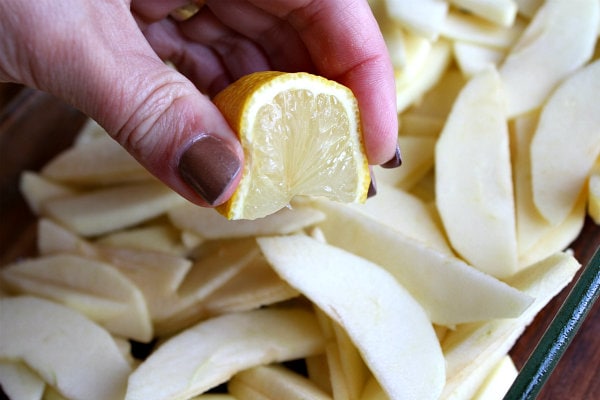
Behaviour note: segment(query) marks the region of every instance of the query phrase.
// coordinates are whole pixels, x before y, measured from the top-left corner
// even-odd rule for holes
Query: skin
[[[227,143],[243,160],[243,153],[235,135],[211,101],[211,97],[239,77],[258,70],[307,71],[325,76],[352,88],[359,102],[368,158],[371,164],[382,164],[394,156],[398,124],[396,111],[393,69],[381,34],[366,0],[208,0],[200,12],[187,21],[178,22],[168,16],[170,12],[189,2],[182,0],[39,0],[35,2],[19,0],[2,0],[0,6],[0,81],[15,82],[52,93],[98,121],[111,135],[156,176],[185,197],[200,205],[207,205],[180,177],[176,166],[183,148],[200,133],[215,135]],[[222,203],[230,197],[240,180],[238,175],[217,202]],[[165,65],[164,60],[172,61],[179,72]]]

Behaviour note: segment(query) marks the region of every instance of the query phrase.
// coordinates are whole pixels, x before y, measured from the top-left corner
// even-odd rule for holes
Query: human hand
[[[218,205],[229,198],[239,183],[243,152],[236,136],[209,98],[239,77],[258,70],[307,71],[336,80],[352,89],[358,99],[368,159],[371,164],[396,165],[399,160],[393,71],[379,30],[366,1],[330,0],[232,0],[208,1],[193,18],[180,22],[168,16],[173,10],[188,3],[183,0],[121,0],[87,1],[76,0],[24,2],[20,0],[3,0],[0,4],[0,55],[0,81],[12,81],[50,92],[78,108],[97,121],[152,173],[189,200],[204,206]],[[178,70],[166,65],[163,60],[170,60]]]

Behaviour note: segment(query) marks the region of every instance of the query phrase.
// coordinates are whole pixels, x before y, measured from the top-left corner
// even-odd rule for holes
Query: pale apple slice
[[[120,399],[124,396],[128,377],[131,371],[129,365],[108,332],[72,309],[49,301],[31,297],[0,298],[0,359],[21,360],[47,383],[55,387],[67,398],[93,400]]]
[[[562,82],[543,107],[537,127],[531,143],[531,168],[534,203],[542,215],[552,224],[557,224],[564,220],[573,208],[581,192],[584,188],[596,160],[600,155],[600,116],[597,105],[597,97],[600,92],[600,59],[579,70]],[[600,8],[600,2],[595,2]]]
[[[322,390],[327,393],[332,393],[332,387],[330,377],[330,371],[327,358],[325,354],[321,354],[313,356],[305,358],[306,369],[308,378],[318,387]]]
[[[437,143],[435,164],[436,182],[436,204],[452,246],[468,263],[487,273],[500,278],[512,275],[517,269],[517,254],[516,221],[514,205],[508,129],[506,118],[506,106],[502,84],[495,68],[488,68],[472,78],[460,93]]]
[[[437,0],[385,0],[388,16],[404,27],[414,33],[425,37],[430,40],[437,39],[441,26],[448,12],[448,2]]]
[[[328,242],[370,260],[391,272],[395,277],[425,309],[431,321],[437,324],[451,326],[460,323],[487,320],[493,318],[511,318],[520,315],[532,301],[530,297],[493,277],[476,269],[457,258],[410,238],[355,211],[344,205],[317,199],[314,204],[326,213],[327,217],[319,226],[323,231]]]
[[[251,263],[260,254],[254,239],[238,239],[229,241],[217,241],[206,243],[203,247],[203,252],[194,263],[176,293],[157,302],[154,318],[155,331],[159,335],[172,334],[205,318],[209,315],[203,304],[204,300],[229,282]]]
[[[365,362],[391,398],[406,398],[433,399],[439,396],[445,380],[443,356],[431,324],[422,308],[410,295],[387,271],[373,263],[343,250],[303,235],[256,238],[263,253],[281,277],[307,297],[331,318],[342,326],[359,350]]]
[[[52,200],[45,203],[43,209],[43,213],[77,233],[84,236],[94,236],[129,227],[166,213],[170,209],[186,202],[183,198],[161,183],[153,181],[146,183],[142,183],[98,189],[71,197]]]
[[[525,329],[541,309],[572,280],[580,265],[573,256],[565,253],[557,253],[510,278],[508,282],[515,287],[535,298],[534,303],[520,317],[513,319],[497,319],[484,322],[460,325],[456,330],[448,332],[442,344],[446,361],[448,378],[444,392],[444,398],[471,398],[489,373],[508,352]]]
[[[514,363],[509,355],[506,355],[495,365],[475,394],[472,400],[502,400],[519,373]]]
[[[19,189],[31,210],[37,215],[40,215],[44,203],[49,200],[64,197],[69,197],[78,193],[77,190],[65,185],[54,182],[38,174],[30,171],[26,171],[21,174],[19,185]]]
[[[238,372],[255,366],[301,358],[317,354],[323,351],[324,342],[317,321],[311,312],[298,308],[265,308],[243,313],[228,314],[204,321],[188,329],[166,341],[156,350],[130,375],[126,400],[185,399],[203,393],[209,389],[225,382]]]
[[[426,65],[427,61],[432,49],[432,41],[425,38],[419,35],[413,34],[409,32],[404,32],[399,24],[395,24],[395,26],[402,33],[405,57],[406,59],[401,68],[396,68],[396,80],[399,82],[405,83],[409,82],[417,76]]]
[[[374,219],[379,223],[390,227],[431,247],[443,252],[452,253],[444,235],[435,221],[429,209],[423,201],[403,190],[387,185],[377,184],[377,195],[371,198],[364,204],[349,206],[358,213],[362,213]]]
[[[41,400],[46,386],[45,382],[34,372],[26,365],[20,361],[0,359],[0,386],[5,395],[10,399],[19,400]]]
[[[402,168],[394,169],[385,169],[377,166],[374,171],[377,179],[385,184],[392,186],[396,186],[405,190],[409,190],[424,176],[433,169],[434,163],[434,152],[436,141],[435,137],[404,136],[400,135],[397,142],[402,150]]]
[[[522,35],[512,48],[499,70],[507,94],[509,118],[534,110],[541,106],[561,81],[590,60],[598,34],[598,21],[600,17],[600,3],[596,0],[554,0],[545,2],[536,13]]]
[[[181,241],[181,236],[180,231],[167,222],[161,223],[114,232],[98,238],[95,243],[100,245],[123,248],[129,248],[135,250],[142,250],[165,253],[177,256],[186,256],[187,250]]]
[[[289,209],[285,208],[267,217],[255,220],[244,220],[230,221],[212,209],[199,207],[191,204],[187,204],[171,209],[168,214],[173,224],[181,230],[195,233],[205,239],[225,239],[258,235],[288,234],[323,221],[324,215],[317,210],[308,208]]]
[[[461,41],[480,45],[496,49],[508,49],[516,42],[522,33],[526,25],[521,21],[517,19],[510,27],[501,26],[491,23],[471,14],[463,13],[457,11],[453,11],[448,14],[441,29],[441,36],[453,41]]]
[[[450,3],[460,8],[468,11],[488,21],[498,25],[508,27],[513,25],[517,14],[517,6],[514,0],[450,0]]]
[[[70,184],[85,185],[89,186],[94,185],[113,184],[154,179],[150,173],[132,156],[121,146],[107,134],[100,136],[94,140],[84,142],[69,148],[59,154],[44,166],[41,172],[43,176],[59,182]]]
[[[452,60],[452,51],[450,43],[444,40],[438,40],[433,45],[423,66],[417,75],[410,79],[405,80],[401,79],[396,79],[396,95],[397,109],[398,113],[405,111],[410,106],[414,104],[429,90],[438,83],[448,68]]]
[[[279,365],[264,365],[251,368],[240,372],[233,377],[228,384],[228,391],[238,399],[287,400],[303,400],[307,399],[316,400],[332,400],[331,396],[324,392],[308,379],[301,375]]]
[[[164,253],[152,251],[144,251],[108,246],[95,245],[79,237],[72,232],[47,219],[41,219],[38,226],[38,247],[41,254],[45,255],[61,253],[69,253],[108,263],[117,269],[137,286],[145,298],[150,315],[153,320],[163,317],[164,310],[169,308],[178,289],[192,267],[192,263],[189,259]]]
[[[218,315],[223,313],[245,311],[269,305],[296,297],[300,294],[277,275],[266,261],[262,255],[258,255],[236,275],[206,298],[202,303],[203,309],[210,315]]]
[[[467,81],[459,69],[451,65],[447,69],[439,80],[433,87],[423,94],[422,98],[404,113],[400,114],[401,121],[405,115],[413,114],[438,119],[441,125],[434,136],[438,137],[443,127],[445,121],[453,106],[455,100]],[[404,131],[403,125],[400,125],[400,131],[401,135],[412,136],[409,131]]]
[[[491,67],[489,66],[496,67],[501,63],[505,55],[505,51],[462,41],[455,41],[453,44],[453,54],[462,73],[467,77],[471,77],[485,69]]]
[[[126,277],[111,265],[74,255],[60,255],[56,254],[17,262],[0,270],[0,277],[10,288],[21,293],[45,297],[73,308],[104,327],[112,333],[144,342],[150,341],[153,336],[152,328],[146,302],[140,290]]]

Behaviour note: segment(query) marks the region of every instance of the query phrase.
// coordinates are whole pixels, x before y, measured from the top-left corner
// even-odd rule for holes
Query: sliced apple
[[[538,10],[522,35],[512,48],[499,70],[507,94],[509,118],[534,110],[541,106],[561,81],[590,60],[598,34],[598,21],[600,17],[600,5],[597,0],[554,0],[545,2]]]
[[[46,384],[40,377],[21,361],[0,360],[0,386],[3,392],[9,399],[20,400],[41,400],[45,389]]]
[[[452,252],[443,233],[438,226],[428,208],[423,201],[405,191],[386,185],[377,184],[377,196],[372,197],[364,204],[350,205],[350,207],[359,213],[363,213],[373,218],[379,223],[386,225],[401,232],[407,236],[419,240],[428,245],[438,250],[451,254]]]
[[[493,368],[477,391],[472,400],[502,400],[516,378],[518,374],[518,370],[509,355],[505,355]]]
[[[387,269],[412,295],[423,306],[432,322],[442,325],[452,326],[459,323],[487,320],[493,318],[509,318],[518,316],[528,307],[533,299],[493,277],[476,269],[457,258],[442,252],[411,238],[345,206],[317,199],[314,204],[326,213],[327,217],[319,226],[323,231],[328,242],[367,259]]]
[[[248,312],[228,314],[204,321],[188,329],[166,341],[156,350],[130,375],[126,400],[185,399],[203,393],[209,389],[225,382],[238,372],[255,366],[301,358],[322,352],[324,343],[317,321],[311,312],[298,308],[267,308]]]
[[[179,256],[183,256],[188,252],[181,240],[180,231],[167,222],[146,226],[138,227],[121,231],[114,232],[101,237],[94,242],[99,245],[133,249],[134,250],[142,250],[166,253]]]
[[[30,171],[26,171],[21,174],[19,185],[19,190],[23,195],[28,205],[33,212],[38,215],[40,214],[44,203],[49,200],[64,197],[69,197],[79,193],[76,189],[54,182],[36,173]]]
[[[396,83],[396,94],[397,110],[399,114],[415,103],[440,80],[452,61],[452,53],[450,43],[444,40],[438,40],[433,45],[422,68],[417,75],[410,79],[401,79],[403,75],[399,74]]]
[[[54,387],[67,398],[92,400],[121,399],[124,395],[128,377],[131,371],[129,365],[108,332],[72,309],[49,301],[31,297],[25,296],[0,299],[0,359],[21,360],[46,382]]]
[[[516,221],[513,194],[508,128],[506,117],[506,106],[502,84],[494,68],[488,68],[472,78],[458,96],[436,146],[435,172],[436,176],[436,204],[452,247],[473,266],[496,277],[508,277],[517,270],[517,254]]]
[[[518,20],[509,27],[501,26],[484,20],[474,15],[457,11],[452,11],[447,16],[441,29],[441,35],[449,40],[466,42],[484,46],[496,49],[508,49],[517,41],[525,28],[525,24]]]
[[[442,24],[448,12],[448,6],[447,2],[438,0],[385,0],[388,15],[404,27],[418,35],[424,36],[430,40],[437,39]]]
[[[323,220],[324,216],[320,211],[308,208],[289,209],[285,208],[267,217],[251,221],[247,220],[229,221],[212,209],[199,207],[191,204],[186,204],[169,211],[168,215],[175,226],[184,231],[194,232],[204,239],[224,239],[257,235],[288,234],[315,224]]]
[[[278,365],[273,365],[265,366],[263,365],[240,372],[233,377],[228,384],[228,391],[238,399],[289,400],[303,400],[307,399],[316,400],[332,400],[331,396],[324,392],[304,376]]]
[[[43,176],[59,182],[83,185],[115,184],[120,183],[154,179],[146,169],[118,143],[107,134],[98,136],[95,140],[87,141],[71,147],[61,153],[45,165],[41,172]]]
[[[508,27],[514,23],[517,12],[517,4],[512,0],[487,0],[483,1],[479,0],[450,0],[451,3],[460,8],[467,10],[480,17],[495,24]]]
[[[433,169],[434,161],[434,153],[436,138],[424,136],[406,136],[400,135],[398,138],[398,143],[403,152],[402,161],[402,168],[394,169],[386,169],[379,167],[374,170],[377,180],[382,182],[391,186],[396,186],[408,191],[424,176]]]
[[[600,59],[579,70],[563,82],[550,97],[542,109],[539,121],[531,143],[531,165],[534,203],[542,215],[553,225],[563,221],[573,208],[581,192],[584,188],[596,160],[600,155],[600,115],[596,106],[597,96],[600,91]],[[596,6],[600,7],[600,2],[595,1]]]
[[[491,66],[497,67],[505,56],[505,52],[501,50],[462,41],[455,41],[453,44],[453,54],[462,73],[467,77],[471,77]]]
[[[74,196],[52,200],[45,203],[43,213],[81,235],[86,236],[94,236],[104,234],[116,230],[132,226],[163,214],[173,207],[186,203],[183,198],[161,183],[153,181],[146,183],[142,183],[98,189]]]
[[[44,297],[66,305],[82,313],[92,320],[100,324],[113,333],[144,342],[150,341],[153,335],[150,318],[145,300],[139,289],[113,266],[97,261],[74,255],[52,255],[21,261],[3,268],[0,272],[1,279],[12,289],[22,293]]]
[[[471,398],[476,392],[488,374],[508,352],[518,338],[540,310],[572,280],[580,265],[573,256],[565,253],[557,253],[510,278],[509,283],[520,290],[535,298],[534,303],[520,317],[513,319],[499,319],[476,323],[460,325],[456,330],[448,332],[442,344],[447,365],[448,377],[444,391],[445,398]]]
[[[281,277],[307,297],[331,318],[342,326],[359,350],[365,362],[391,398],[438,398],[445,380],[443,357],[433,328],[422,308],[403,287],[399,285],[392,275],[374,263],[338,248],[320,242],[306,235],[256,238],[263,253]]]

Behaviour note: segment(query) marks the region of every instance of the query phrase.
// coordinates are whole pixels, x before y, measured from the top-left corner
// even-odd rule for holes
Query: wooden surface
[[[22,170],[37,170],[55,154],[69,145],[85,119],[84,115],[46,94],[9,85],[0,85],[0,266],[24,256],[33,254],[35,249],[35,218],[29,211],[18,191],[18,177]],[[594,307],[538,398],[543,399],[600,399],[600,309],[599,302]],[[565,290],[546,307],[524,334],[511,352],[517,367],[521,367],[540,338],[569,291],[570,287]],[[600,244],[600,228],[588,219],[580,236],[572,246],[578,259],[586,264]]]

